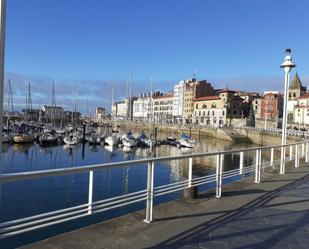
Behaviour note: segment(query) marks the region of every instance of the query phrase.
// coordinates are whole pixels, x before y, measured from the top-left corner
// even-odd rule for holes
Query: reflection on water
[[[190,154],[196,152],[205,152],[222,151],[251,145],[234,145],[227,141],[209,138],[198,141],[194,149],[178,148],[166,145],[157,146],[152,150],[145,148],[127,148],[104,146],[92,146],[79,144],[75,146],[62,145],[51,147],[41,147],[37,144],[17,145],[4,145],[2,150],[3,166],[2,173],[8,173],[71,167],[87,165],[164,156]],[[86,203],[88,198],[88,175],[86,173],[57,177],[51,177],[34,180],[29,180],[1,185],[0,197],[1,221],[14,219],[76,205]],[[100,200],[146,188],[147,168],[144,164],[133,166],[96,171],[94,175],[94,200]],[[155,186],[182,180],[187,175],[188,159],[157,162],[155,166]],[[56,232],[48,230],[45,234],[53,234],[76,227],[106,219],[139,209],[144,208],[144,203],[140,203],[97,215],[81,223],[73,223],[68,226],[57,227]],[[214,172],[216,161],[215,156],[193,159],[194,175],[204,175],[210,172]],[[239,167],[239,154],[225,156],[224,164],[225,170]],[[167,201],[180,196],[180,193],[173,193],[155,199],[155,203]],[[254,153],[245,153],[245,166],[253,163]],[[24,237],[21,241],[28,241]]]

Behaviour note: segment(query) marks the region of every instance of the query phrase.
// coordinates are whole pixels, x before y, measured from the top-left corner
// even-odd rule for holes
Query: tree
[[[250,104],[249,109],[249,113],[248,117],[246,121],[246,125],[249,126],[253,126],[254,128],[255,124],[255,116],[253,106],[254,105]]]

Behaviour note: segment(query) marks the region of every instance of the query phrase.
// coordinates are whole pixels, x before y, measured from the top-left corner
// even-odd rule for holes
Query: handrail
[[[66,168],[28,172],[24,172],[4,174],[0,175],[0,184],[23,180],[80,173],[89,173],[88,192],[88,201],[80,205],[73,206],[66,208],[13,220],[11,220],[0,223],[0,239],[41,228],[65,222],[94,214],[140,202],[146,201],[146,217],[145,222],[150,223],[153,219],[153,199],[159,196],[210,183],[216,183],[216,197],[220,199],[224,180],[231,177],[240,177],[240,181],[245,176],[254,174],[255,178],[254,183],[260,183],[262,174],[266,168],[270,168],[274,169],[280,164],[280,173],[284,175],[285,169],[285,162],[295,160],[294,166],[299,168],[299,159],[304,158],[306,163],[309,162],[309,141],[300,141],[292,144],[247,148],[224,151],[211,152],[190,154],[177,156],[169,156],[128,161]],[[108,198],[95,201],[93,200],[94,178],[94,171],[125,166],[135,166],[147,163],[147,187],[141,190]],[[154,186],[154,180],[155,162],[162,161],[179,160],[181,159],[188,159],[188,177],[179,181],[158,186]],[[216,156],[217,161],[216,172],[205,176],[192,177],[193,167],[193,158],[208,156]],[[223,165],[225,154],[239,154],[239,168],[229,170],[225,171]],[[244,152],[255,151],[255,163],[244,166]],[[270,160],[262,161],[262,151],[270,149],[271,155]],[[274,158],[274,148],[281,148],[281,159]],[[289,156],[286,156],[286,147],[290,147]]]
[[[281,148],[283,145],[276,145],[274,146],[254,147],[246,148],[224,151],[211,152],[190,154],[174,156],[168,156],[151,158],[134,160],[129,161],[108,163],[92,165],[63,168],[47,170],[30,171],[26,172],[9,173],[0,175],[0,183],[4,183],[16,181],[21,180],[27,180],[45,177],[66,175],[89,172],[91,170],[100,170],[110,168],[126,166],[134,166],[152,161],[156,162],[160,161],[173,160],[178,160],[192,158],[207,156],[214,156],[220,154],[227,154],[252,151],[259,149],[264,150],[272,148]],[[303,142],[298,142],[284,145],[283,147],[286,147],[304,143],[306,141],[301,141]]]

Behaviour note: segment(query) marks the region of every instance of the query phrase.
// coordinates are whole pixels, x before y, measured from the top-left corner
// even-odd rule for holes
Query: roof
[[[229,88],[227,88],[217,91],[217,93],[229,92],[236,93],[236,91],[228,89]]]
[[[174,96],[174,93],[172,92],[170,93],[166,93],[168,94],[153,97],[153,99],[169,98],[170,98]]]
[[[303,87],[297,72],[296,73],[293,79],[289,88],[290,89],[303,89]]]
[[[299,97],[299,99],[305,99],[309,98],[309,92],[306,93]]]
[[[255,92],[239,92],[239,96],[259,96],[259,93]]]
[[[194,101],[204,101],[207,100],[205,101],[210,100],[220,100],[222,99],[218,96],[203,96],[205,97],[200,97],[195,99]]]

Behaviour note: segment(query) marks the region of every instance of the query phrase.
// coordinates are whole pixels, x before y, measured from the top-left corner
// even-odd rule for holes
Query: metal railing
[[[280,134],[282,133],[282,129],[276,128],[261,128],[245,126],[233,126],[234,129],[247,130],[263,132],[267,133],[271,133]],[[294,130],[288,129],[287,131],[287,135],[289,136],[306,137],[306,138],[309,137],[309,133],[306,131]]]
[[[0,239],[33,230],[87,216],[139,202],[146,202],[146,216],[144,221],[148,223],[153,222],[153,199],[156,197],[194,187],[211,183],[215,184],[217,198],[221,198],[223,180],[237,176],[241,179],[245,176],[254,174],[255,178],[254,183],[260,183],[261,179],[261,175],[266,168],[276,169],[283,159],[284,162],[295,160],[294,166],[299,168],[299,160],[304,157],[306,162],[308,162],[309,156],[309,141],[304,141],[296,143],[285,145],[249,148],[226,151],[200,153],[185,155],[144,159],[129,161],[77,167],[17,173],[2,174],[0,177],[0,184],[4,184],[17,181],[76,174],[87,173],[89,174],[88,198],[87,202],[81,205],[74,206],[67,208],[14,220],[7,221],[0,223]],[[147,185],[146,189],[101,200],[93,201],[94,181],[94,172],[100,170],[119,167],[134,166],[139,166],[142,164],[147,164]],[[188,159],[188,170],[187,179],[180,181],[158,186],[154,186],[154,174],[157,162],[162,161],[181,160]],[[193,177],[193,158],[216,157],[216,173],[204,176]],[[228,154],[239,154],[239,166],[235,169],[224,171],[224,157]],[[245,153],[255,152],[255,163],[248,165],[244,165]],[[280,159],[275,159],[275,150],[280,151],[287,151],[290,152]],[[270,152],[270,160],[262,160],[262,152]],[[285,150],[281,149],[285,146]]]

